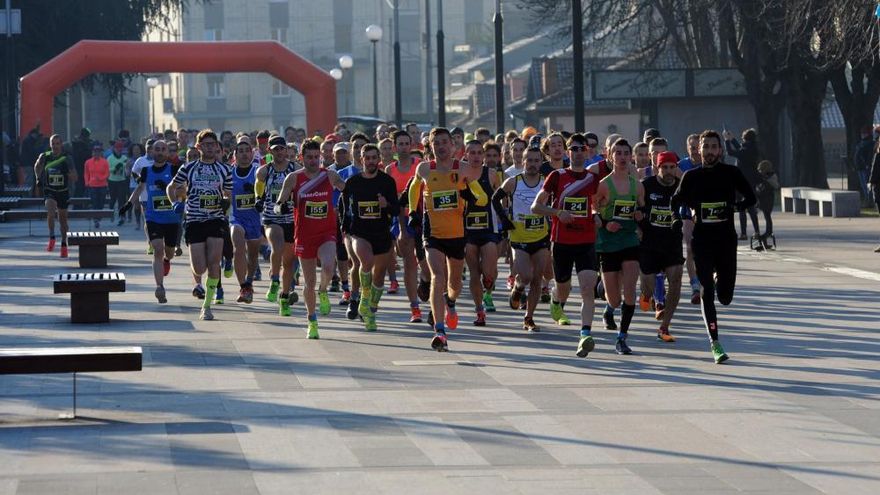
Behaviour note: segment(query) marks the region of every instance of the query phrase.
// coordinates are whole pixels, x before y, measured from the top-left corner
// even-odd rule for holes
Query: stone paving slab
[[[734,304],[719,308],[721,336],[733,360],[722,366],[712,364],[698,307],[684,303],[673,322],[674,345],[656,341],[654,318],[638,311],[631,330],[632,357],[613,353],[613,332],[596,330],[598,348],[586,361],[573,356],[578,330],[553,326],[544,304],[535,318],[544,331],[530,336],[520,330],[521,318],[505,308],[489,316],[488,328],[472,327],[473,309],[465,292],[460,299],[461,327],[450,334],[450,354],[430,351],[428,326],[407,324],[408,310],[403,295],[385,295],[379,315],[380,333],[367,334],[335,305],[331,317],[321,319],[321,341],[305,340],[303,303],[295,304],[293,318],[279,318],[272,305],[260,299],[249,307],[234,303],[235,284],[227,278],[227,305],[215,308],[216,322],[200,322],[185,257],[173,261],[166,306],[156,305],[143,233],[121,226],[121,244],[108,248],[109,269],[126,273],[128,292],[111,295],[111,322],[91,325],[70,325],[68,298],[50,293],[51,275],[77,269],[75,247],[67,261],[44,251],[44,238],[27,236],[27,224],[0,224],[0,277],[0,346],[139,345],[145,350],[142,373],[91,373],[78,376],[78,420],[55,420],[72,405],[70,375],[0,376],[0,494],[110,493],[190,494],[361,493],[374,494],[489,493],[746,494],[880,494],[880,360],[880,256],[871,252],[877,240],[878,219],[822,219],[780,214],[775,219],[779,250],[773,254],[740,250],[738,285]],[[72,229],[88,230],[88,222],[73,222]]]

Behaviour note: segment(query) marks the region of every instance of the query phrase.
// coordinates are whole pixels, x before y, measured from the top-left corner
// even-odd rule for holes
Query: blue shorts
[[[262,226],[259,220],[250,221],[250,220],[236,218],[231,223],[240,227],[243,228],[245,235],[245,240],[256,240],[261,238],[262,234]]]

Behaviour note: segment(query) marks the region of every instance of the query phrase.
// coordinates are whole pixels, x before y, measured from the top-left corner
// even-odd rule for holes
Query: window
[[[206,76],[207,80],[207,96],[210,98],[221,98],[225,97],[225,75],[211,74]]]
[[[287,28],[270,28],[270,36],[272,41],[276,41],[286,46],[287,40]]]
[[[224,29],[224,6],[221,0],[215,0],[209,3],[205,3],[204,8],[204,26],[206,30],[210,29],[215,30]]]
[[[273,79],[272,90],[272,97],[282,97],[290,95],[290,87],[286,84],[276,79]]]
[[[280,28],[285,29],[289,27],[290,17],[290,10],[287,0],[271,0],[269,4],[269,27],[273,29]]]

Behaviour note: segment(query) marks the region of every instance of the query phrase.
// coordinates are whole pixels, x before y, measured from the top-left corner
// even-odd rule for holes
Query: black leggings
[[[747,231],[746,212],[751,219],[755,234],[759,236],[760,232],[758,223],[758,219],[757,210],[756,206],[752,206],[748,208],[739,212],[740,231],[744,236]]]
[[[736,278],[736,237],[725,236],[720,239],[701,239],[693,238],[692,245],[697,276],[702,287],[701,304],[702,313],[708,334],[712,340],[718,340],[717,316],[715,305],[715,295],[722,305],[729,305],[732,301],[734,293]]]

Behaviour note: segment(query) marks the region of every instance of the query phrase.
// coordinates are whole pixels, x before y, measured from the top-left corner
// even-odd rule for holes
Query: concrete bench
[[[22,185],[20,186],[9,186],[5,188],[0,196],[17,197],[31,197],[31,186]]]
[[[856,217],[860,215],[861,201],[859,193],[855,191],[844,191],[803,187],[786,187],[781,189],[782,205],[783,212],[825,217]]]
[[[76,374],[84,372],[142,371],[142,347],[56,347],[54,348],[0,348],[0,374],[30,374],[73,373],[73,415],[63,415],[64,418],[76,418]]]
[[[119,245],[119,234],[116,232],[97,232],[83,231],[81,232],[68,232],[67,237],[67,241],[69,246],[79,245],[79,266],[82,268],[105,268],[107,265],[107,245]]]
[[[109,321],[109,292],[125,292],[126,285],[124,274],[117,272],[103,273],[67,273],[55,275],[53,279],[54,294],[70,293],[71,323],[100,323]]]
[[[20,198],[18,205],[19,208],[40,208],[44,206],[45,202],[45,198]],[[69,199],[69,209],[78,208],[88,208],[91,204],[91,198],[85,197],[74,197]]]
[[[0,222],[20,220],[45,220],[48,212],[44,209],[11,209],[13,210],[0,211]],[[68,219],[96,219],[113,218],[116,212],[110,209],[100,210],[81,210],[75,209],[73,210],[68,210]]]
[[[19,207],[22,198],[16,197],[0,197],[0,210],[8,210]]]

